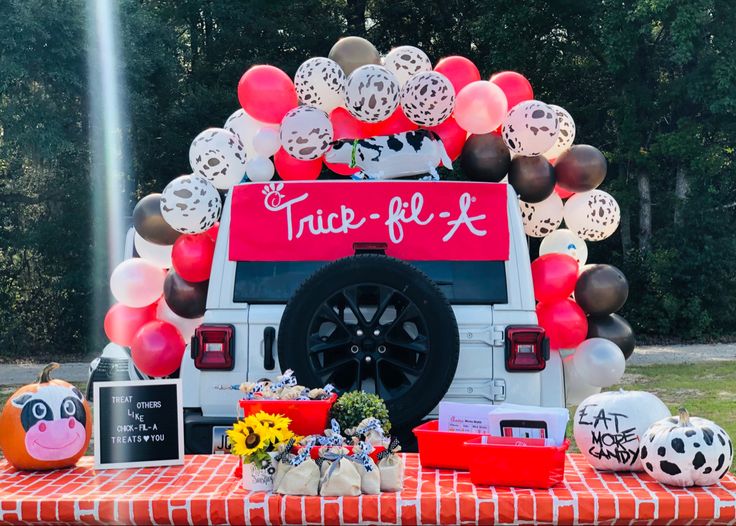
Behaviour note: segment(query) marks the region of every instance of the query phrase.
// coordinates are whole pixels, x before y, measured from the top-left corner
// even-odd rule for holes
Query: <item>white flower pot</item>
[[[274,460],[275,452],[272,452],[268,461],[258,464],[246,462],[243,456],[242,483],[243,488],[249,491],[258,491],[273,492],[274,478],[276,470],[276,463]]]

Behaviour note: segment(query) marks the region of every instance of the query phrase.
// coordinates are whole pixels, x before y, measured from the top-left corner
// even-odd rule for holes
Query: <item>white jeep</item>
[[[290,367],[300,382],[311,387],[331,383],[340,391],[360,389],[376,393],[386,400],[394,426],[406,429],[435,413],[440,400],[474,403],[511,403],[565,407],[564,369],[559,352],[551,353],[543,330],[537,326],[528,248],[516,195],[512,190],[506,192],[510,253],[506,261],[455,261],[452,254],[440,261],[403,261],[383,255],[380,244],[355,245],[355,255],[334,261],[232,261],[230,255],[232,190],[223,207],[209,287],[204,323],[197,330],[181,366],[180,376],[183,382],[186,447],[189,452],[207,453],[222,449],[223,429],[233,423],[241,393],[230,386],[276,376]]]

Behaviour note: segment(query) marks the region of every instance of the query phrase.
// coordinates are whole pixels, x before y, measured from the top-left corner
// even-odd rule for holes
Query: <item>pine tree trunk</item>
[[[675,191],[675,199],[676,197],[674,212],[674,222],[675,226],[681,226],[682,224],[685,206],[689,190],[689,182],[687,179],[685,169],[679,164],[676,170]]]
[[[638,179],[638,185],[640,201],[639,214],[639,248],[641,252],[646,253],[651,252],[651,203],[650,182],[648,174],[639,174]]]
[[[628,204],[623,205],[625,206],[621,206],[621,219],[619,228],[621,239],[623,259],[626,259],[632,247],[630,220],[630,208]],[[628,175],[624,163],[618,163],[618,173],[619,179],[628,181]]]

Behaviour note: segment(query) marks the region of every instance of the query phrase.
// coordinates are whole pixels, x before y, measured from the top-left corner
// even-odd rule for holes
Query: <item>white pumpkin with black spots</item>
[[[208,181],[199,175],[182,175],[169,183],[164,189],[161,195],[160,202],[161,213],[164,219],[171,227],[179,232],[190,234],[204,232],[210,228],[218,221],[222,206],[220,195],[215,187]]]
[[[189,160],[193,173],[202,176],[213,184],[217,189],[228,189],[239,183],[245,174],[246,155],[244,145],[236,134],[228,130],[219,128],[210,128],[200,133],[191,144],[189,152]]]
[[[450,81],[445,76],[435,72],[424,72],[413,76],[403,87],[401,93],[401,104],[403,111],[407,118],[419,126],[430,127],[436,126],[442,123],[451,115],[455,105],[455,90]]]
[[[733,458],[733,444],[726,431],[710,420],[690,416],[685,409],[681,407],[679,416],[667,418],[654,423],[646,432],[641,440],[640,457],[645,470],[658,482],[679,487],[715,485],[729,471]]]
[[[396,75],[399,82],[402,86],[414,76],[424,72],[428,72],[432,70],[431,62],[427,55],[420,49],[413,46],[400,46],[391,50],[386,56],[384,60],[384,66]]]
[[[520,200],[519,202],[524,229],[526,234],[532,237],[543,238],[558,228],[562,222],[564,207],[562,200],[555,191],[549,197],[538,203],[530,203]]]
[[[532,156],[540,155],[548,150],[555,144],[559,131],[559,126],[556,112],[549,106],[541,101],[533,100],[527,100],[519,103],[510,110],[503,122],[502,129],[502,137],[509,150],[517,155]]]
[[[597,190],[575,194],[567,200],[564,206],[564,217],[567,227],[579,237],[587,241],[600,241],[609,237],[616,231],[620,222],[620,208],[615,199],[609,194],[601,190]]]
[[[549,105],[556,113],[559,131],[555,142],[553,146],[542,155],[549,160],[556,159],[561,154],[570,148],[573,144],[576,134],[576,125],[571,115],[563,108],[556,105]]]
[[[384,67],[376,65],[366,65],[358,68],[348,77],[346,88],[346,106],[348,111],[359,120],[366,122],[379,122],[388,118],[396,109],[400,100],[400,85],[394,74]]]
[[[300,102],[305,105],[317,108],[327,113],[344,104],[346,77],[341,67],[334,61],[328,58],[320,57],[313,57],[301,64],[296,73],[294,79],[295,88]]]
[[[325,156],[325,160],[330,163],[350,164],[354,161],[361,171],[354,175],[353,179],[389,179],[429,173],[424,179],[439,180],[439,175],[436,169],[440,163],[447,168],[452,169],[452,163],[439,136],[434,132],[427,130],[418,130],[398,134],[353,140],[347,139],[335,141]]]
[[[318,109],[308,106],[301,106],[288,111],[282,121],[280,132],[281,145],[288,154],[297,159],[304,160],[314,160],[320,158],[329,148],[333,138],[333,126],[326,113]]]

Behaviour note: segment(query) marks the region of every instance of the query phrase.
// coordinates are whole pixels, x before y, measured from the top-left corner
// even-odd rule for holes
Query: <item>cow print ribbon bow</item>
[[[369,455],[375,448],[369,443],[365,442],[361,442],[354,447],[354,453],[352,457],[355,461],[361,463],[367,472],[371,472],[373,469],[373,464]]]
[[[293,376],[293,372],[291,369],[287,369],[277,382],[273,383],[270,387],[270,390],[274,392],[285,387],[292,387],[297,385],[297,379]]]
[[[295,443],[295,440],[292,436],[286,444],[283,450],[275,455],[274,459],[277,463],[282,461],[287,464],[289,454]]]
[[[369,418],[363,425],[359,425],[355,430],[355,434],[359,436],[365,435],[371,431],[376,431],[383,436],[384,432],[382,426],[381,421],[375,418]]]
[[[385,450],[378,453],[377,458],[379,462],[385,458],[391,455],[396,453],[401,450],[401,447],[398,439],[394,437],[391,441],[389,445]]]
[[[336,446],[343,445],[345,439],[341,435],[341,429],[339,423],[333,418],[331,421],[331,428],[329,436],[320,436],[317,440],[318,445],[332,445]]]
[[[311,437],[301,449],[300,449],[299,453],[292,458],[290,464],[293,466],[297,466],[301,464],[307,460],[310,456],[312,447],[315,445],[315,439]]]

